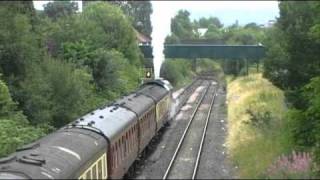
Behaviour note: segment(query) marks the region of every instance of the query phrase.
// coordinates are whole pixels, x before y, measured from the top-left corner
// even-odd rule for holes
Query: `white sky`
[[[214,16],[219,18],[222,23],[226,26],[233,24],[237,19],[240,25],[244,25],[251,22],[254,22],[258,24],[266,24],[269,20],[273,20],[279,16],[278,1],[152,1],[153,11],[151,18],[153,29],[152,35],[153,43],[154,56],[155,74],[158,78],[160,66],[164,58],[162,54],[164,38],[170,33],[170,21],[173,16],[177,13],[179,9],[183,9],[188,10],[191,14],[190,16],[192,20],[194,19],[198,19],[201,17],[207,17]],[[36,9],[43,9],[42,5],[49,1],[34,1],[34,5]],[[82,8],[82,1],[77,1],[79,4],[80,12]]]

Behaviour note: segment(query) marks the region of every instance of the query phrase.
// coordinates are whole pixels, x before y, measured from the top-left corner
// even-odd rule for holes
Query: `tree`
[[[180,39],[189,39],[195,36],[193,31],[194,30],[193,25],[190,20],[189,15],[190,17],[190,13],[186,10],[179,10],[177,15],[172,19],[171,20],[171,32]]]
[[[160,72],[160,76],[170,81],[170,84],[171,82],[173,86],[177,86],[184,82],[186,82],[184,81],[192,76],[191,67],[192,67],[190,61],[188,61],[181,59],[173,59],[175,60],[171,60],[165,61],[161,67]]]
[[[12,120],[4,119],[0,119],[0,147],[1,145],[0,153],[0,157],[4,157],[11,153],[15,152],[16,149],[21,146],[25,144],[30,143],[35,140],[45,135],[45,134],[44,130],[38,127],[34,127],[29,124],[30,123],[24,122],[17,122]]]
[[[312,38],[312,31],[314,27],[316,27],[318,21],[317,18],[312,18],[319,13],[316,8],[317,2],[282,2],[279,4],[280,10],[280,16],[276,25],[279,29],[282,36],[280,40],[276,39],[274,41],[274,45],[270,44],[270,49],[273,49],[275,45],[282,48],[281,52],[286,52],[281,54],[274,51],[268,51],[276,54],[269,54],[269,58],[266,62],[266,68],[273,71],[266,72],[265,75],[269,77],[276,75],[277,69],[285,68],[285,70],[281,77],[282,81],[280,87],[286,90],[287,97],[292,106],[302,109],[305,104],[302,97],[299,95],[302,87],[308,83],[312,77],[320,75],[320,66],[319,61],[320,55],[318,51],[320,47],[320,43]],[[277,55],[286,54],[285,58],[277,56]],[[280,61],[276,63],[272,63],[270,62]],[[274,78],[270,80],[276,80]]]
[[[4,78],[8,83],[11,90],[12,85],[16,85],[16,82],[23,78],[25,76],[26,64],[30,63],[30,62],[39,60],[39,50],[38,46],[37,35],[33,32],[30,15],[32,11],[27,8],[25,4],[17,2],[1,2],[0,13],[0,21],[1,25],[0,30],[0,71],[4,76]]]
[[[268,37],[265,42],[267,49],[267,58],[264,65],[265,69],[264,76],[270,79],[276,85],[284,90],[286,95],[286,99],[291,110],[290,111],[288,117],[291,123],[291,129],[293,133],[295,142],[298,147],[313,151],[318,162],[320,161],[319,141],[320,143],[319,129],[320,125],[319,120],[319,86],[320,66],[319,61],[320,55],[319,53],[320,43],[317,38],[317,27],[319,27],[319,2],[295,2],[283,1],[279,3],[280,12],[280,16],[274,28],[270,29]]]
[[[276,26],[270,29],[265,33],[267,33],[267,37],[264,42],[267,51],[266,52],[267,57],[264,63],[264,77],[268,78],[273,84],[282,89],[284,89],[289,86],[288,83],[289,73],[288,68],[289,60],[289,56],[285,48],[287,46],[284,37],[285,37],[284,32],[279,29],[276,24]]]
[[[209,26],[206,33],[205,32],[204,36],[206,39],[210,39],[212,43],[217,42],[221,42],[222,40],[222,31],[217,28],[217,27],[213,25],[209,25]]]
[[[75,14],[78,9],[78,5],[77,2],[69,1],[52,1],[54,2],[50,2],[44,5],[44,12],[46,15],[54,20],[56,20],[61,17],[69,16],[70,15]]]
[[[138,77],[138,73],[135,67],[131,67],[130,70],[126,67],[130,67],[129,61],[123,57],[121,53],[115,50],[108,51],[101,49],[99,49],[93,53],[92,58],[85,63],[92,68],[92,74],[98,88],[104,91],[108,90],[114,94],[120,95],[124,93],[129,89],[131,90],[138,85],[139,81]],[[124,71],[133,72],[127,76],[123,76]],[[127,89],[122,87],[126,87],[127,85]]]
[[[12,99],[8,88],[4,82],[0,80],[0,147],[1,145],[0,153],[0,157],[7,155],[15,151],[17,147],[18,147],[26,143],[30,142],[43,135],[44,135],[44,129],[30,126],[30,125],[26,118],[22,113],[22,112],[17,109],[17,104]]]
[[[314,23],[314,19],[309,17],[313,17],[317,12],[315,12],[313,6],[315,5],[314,2],[283,2],[279,4],[280,10],[279,26],[286,34],[287,50],[290,55],[288,69],[289,73],[288,84],[290,88],[298,88],[306,84],[313,77],[320,74],[320,69],[319,60],[320,56],[318,52],[320,44],[315,42],[314,40],[309,37],[310,28],[312,28]],[[297,19],[291,17],[299,17]]]
[[[90,47],[91,45],[93,49],[103,48],[108,49],[115,49],[120,52],[128,59],[130,63],[137,66],[141,64],[140,53],[136,40],[136,35],[130,23],[123,14],[121,10],[117,7],[106,3],[92,3],[86,7],[78,20],[79,28],[82,30],[79,30],[77,36],[80,37],[89,43]]]
[[[249,23],[244,26],[244,28],[246,28],[259,29],[260,28],[258,24],[257,26],[257,24],[252,22],[253,23]]]
[[[118,1],[118,4],[127,16],[129,18],[133,18],[131,19],[133,27],[141,33],[150,37],[151,36],[152,28],[150,17],[152,13],[152,6],[150,1],[129,1],[123,2],[123,0],[120,4]]]
[[[207,18],[203,17],[199,19],[198,23],[200,28],[208,28],[210,25],[215,27],[219,29],[223,27],[223,25],[220,21],[219,18],[215,17],[211,17]]]
[[[20,90],[24,92],[22,103],[24,111],[29,118],[32,124],[42,124],[47,123],[55,127],[61,127],[78,116],[88,111],[92,108],[96,107],[96,104],[93,104],[94,99],[93,95],[94,95],[93,86],[89,83],[92,81],[92,77],[83,69],[75,68],[74,64],[48,58],[37,66],[34,66],[30,69],[26,78],[22,85],[23,88]]]
[[[295,109],[291,109],[289,113],[289,117],[292,123],[292,129],[294,133],[294,137],[297,145],[301,148],[307,148],[312,150],[316,158],[316,162],[320,162],[320,149],[319,151],[320,145],[320,76],[312,78],[309,84],[303,87],[302,94],[303,98],[307,101],[307,108],[303,110]]]
[[[0,80],[0,119],[10,119],[14,121],[21,122],[26,122],[26,118],[22,113],[21,111],[18,111],[17,103],[15,103],[12,99],[8,88],[4,82]]]

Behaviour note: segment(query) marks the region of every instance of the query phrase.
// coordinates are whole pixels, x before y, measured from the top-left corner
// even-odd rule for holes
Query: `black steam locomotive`
[[[172,102],[172,97],[171,93],[172,87],[168,81],[159,79],[145,83],[137,91],[126,96],[116,101],[110,105],[100,108],[74,121],[53,133],[21,148],[7,158],[0,159],[0,179],[117,179],[122,178],[132,164],[138,156],[144,149],[157,132],[168,120],[169,113]]]

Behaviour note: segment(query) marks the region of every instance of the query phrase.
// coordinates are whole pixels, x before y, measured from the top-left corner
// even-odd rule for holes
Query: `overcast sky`
[[[264,24],[269,20],[274,19],[279,16],[278,3],[277,1],[152,1],[154,11],[155,10],[160,9],[163,18],[170,17],[169,19],[180,9],[184,9],[188,10],[191,14],[191,19],[197,19],[201,17],[205,17],[214,16],[218,17],[225,25],[229,25],[233,23],[238,20],[240,24],[246,24],[250,22],[255,22],[260,24]],[[50,1],[34,1],[35,9],[43,9],[43,5]],[[77,1],[81,10],[82,5],[81,1]]]

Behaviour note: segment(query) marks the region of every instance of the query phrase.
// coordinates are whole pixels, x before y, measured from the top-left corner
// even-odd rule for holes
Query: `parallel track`
[[[180,178],[185,179],[195,178],[197,173],[198,166],[200,162],[201,154],[204,141],[210,116],[214,102],[216,94],[216,87],[213,85],[208,85],[205,90],[197,104],[191,116],[182,136],[181,137],[177,147],[164,175],[162,179],[176,179]],[[208,103],[210,104],[206,114],[205,118],[201,117],[204,113],[202,112],[206,105],[207,104],[202,102],[210,100]],[[197,153],[194,152],[194,149],[197,149]],[[197,138],[201,134],[203,135]],[[200,132],[202,128],[202,133]]]

